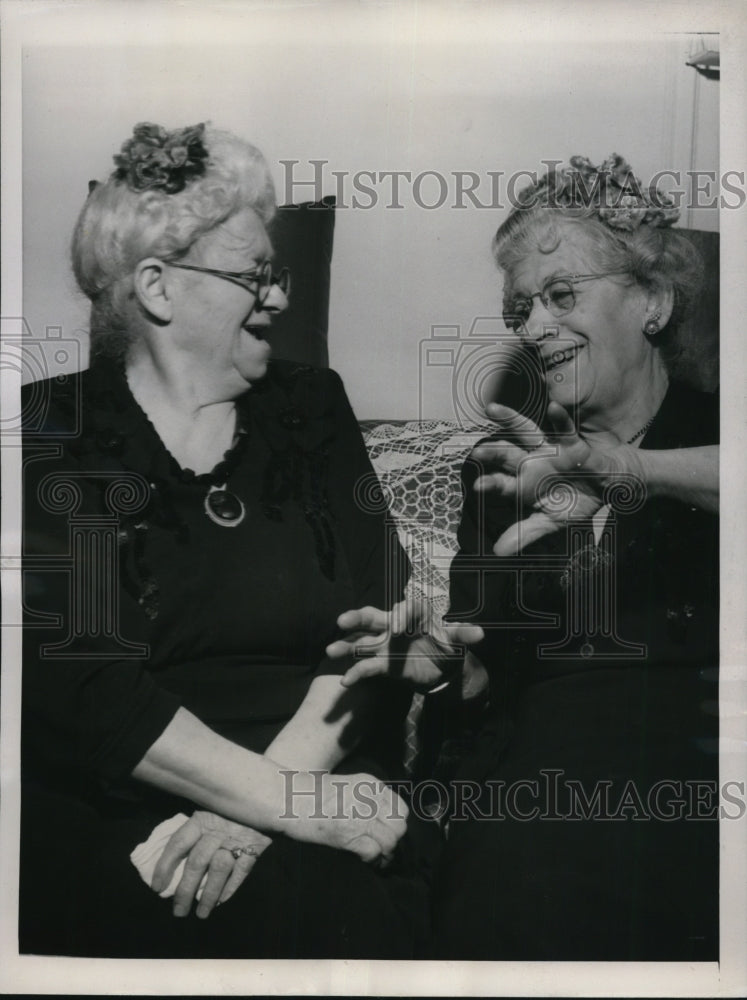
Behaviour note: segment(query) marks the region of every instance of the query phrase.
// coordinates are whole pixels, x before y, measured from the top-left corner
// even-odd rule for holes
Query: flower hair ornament
[[[181,192],[191,180],[204,174],[208,153],[204,145],[204,123],[170,131],[158,125],[146,122],[137,124],[133,130],[133,136],[122,145],[120,153],[114,156],[116,178],[126,183],[130,189],[136,192],[161,189],[168,194]]]
[[[631,232],[643,224],[659,227],[669,227],[679,218],[680,212],[671,196],[659,191],[655,184],[645,189],[623,157],[613,153],[597,168],[588,158],[580,156],[571,157],[569,166],[552,170],[535,185],[518,195],[519,208],[544,207],[577,209],[581,211],[595,210],[599,219],[612,229]]]

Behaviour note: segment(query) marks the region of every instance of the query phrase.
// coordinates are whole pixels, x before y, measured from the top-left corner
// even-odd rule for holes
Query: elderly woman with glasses
[[[406,807],[378,778],[396,765],[396,740],[381,738],[401,722],[409,697],[378,682],[352,692],[340,687],[340,667],[324,656],[340,611],[356,603],[379,603],[406,582],[407,562],[381,516],[356,502],[355,484],[372,470],[339,378],[331,372],[270,360],[270,322],[288,303],[290,275],[273,273],[268,231],[276,203],[268,169],[258,149],[230,134],[203,125],[172,131],[142,123],[115,158],[116,169],[104,183],[93,183],[77,224],[72,247],[75,278],[91,302],[91,367],[81,374],[27,387],[25,636],[20,950],[40,953],[134,957],[409,957],[420,925],[425,891],[397,848],[405,829]]]
[[[698,293],[702,265],[691,243],[670,226],[679,215],[667,197],[642,188],[626,163],[615,155],[598,169],[581,157],[530,186],[494,239],[494,255],[504,274],[504,316],[519,337],[528,367],[544,382],[549,403],[543,431],[529,419],[496,406],[489,409],[502,426],[502,439],[479,445],[464,470],[467,496],[452,573],[450,616],[482,624],[486,638],[472,651],[489,675],[489,703],[482,729],[459,775],[479,782],[483,792],[471,819],[453,825],[437,894],[434,952],[444,957],[603,960],[716,960],[718,940],[717,740],[718,594],[717,446],[718,398],[679,384],[669,373],[679,326]]]
[[[678,214],[666,197],[643,190],[625,162],[614,156],[599,169],[580,157],[529,187],[494,239],[494,255],[504,275],[504,312],[531,387],[544,386],[545,414],[540,393],[530,394],[524,415],[493,404],[487,410],[501,425],[500,435],[477,446],[463,471],[465,502],[451,578],[450,620],[481,627],[485,636],[467,654],[463,682],[472,692],[487,684],[487,701],[458,767],[442,760],[441,775],[454,780],[448,843],[434,891],[432,957],[453,959],[598,960],[716,960],[718,939],[717,749],[718,579],[717,463],[718,399],[678,383],[668,374],[679,326],[698,292],[702,267],[691,243],[670,227]],[[444,674],[431,629],[395,669],[425,686],[439,684]],[[382,643],[338,640],[334,654],[373,653],[347,672],[346,683],[391,669]],[[349,612],[340,622],[383,637],[389,615]]]

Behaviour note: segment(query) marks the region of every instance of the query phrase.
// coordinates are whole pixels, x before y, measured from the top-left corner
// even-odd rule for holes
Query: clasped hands
[[[398,842],[405,832],[408,809],[404,802],[384,783],[366,774],[335,775],[325,771],[303,771],[279,768],[279,772],[290,785],[286,785],[284,814],[278,817],[278,830],[293,839],[324,845],[356,854],[363,861],[383,867],[390,862]],[[196,901],[198,918],[208,917],[215,907],[231,898],[249,874],[260,856],[272,844],[272,839],[259,831],[211,812],[197,810],[168,840],[155,867],[150,885],[154,892],[161,893],[168,887],[182,863],[183,867],[174,895],[173,912],[175,917],[186,917]]]
[[[454,678],[461,671],[465,648],[483,638],[482,628],[469,625],[444,625],[431,622],[424,602],[407,601],[386,612],[370,607],[342,613],[337,623],[347,634],[326,648],[330,658],[360,657],[341,678],[346,688],[364,679],[381,674],[397,675],[423,691]],[[407,806],[389,787],[365,774],[346,775],[289,770],[285,772],[299,782],[298,816],[289,815],[285,833],[291,837],[350,851],[366,862],[384,866],[389,862],[406,828]],[[211,812],[198,810],[170,837],[156,865],[150,888],[159,893],[169,886],[181,863],[185,865],[174,895],[173,912],[176,917],[187,916],[200,891],[196,915],[206,919],[215,907],[229,899],[244,881],[272,839],[265,834]],[[309,791],[316,787],[308,782],[319,782],[318,793],[310,800]]]
[[[340,775],[320,771],[308,772],[287,769],[286,779],[294,782],[293,789],[286,797],[286,814],[281,819],[282,832],[293,838],[353,852],[364,861],[382,867],[389,863],[406,828],[407,806],[388,786],[366,774]],[[207,918],[216,906],[228,900],[245,880],[261,855],[273,841],[261,832],[211,812],[197,810],[169,839],[156,865],[151,882],[152,890],[159,893],[168,888],[181,863],[184,867],[174,895],[173,915],[185,918],[197,901],[196,916]]]
[[[461,667],[465,647],[483,639],[482,628],[468,625],[435,625],[429,617],[425,603],[409,601],[396,606],[391,613],[369,608],[345,612],[337,621],[347,635],[326,648],[329,657],[341,659],[363,654],[365,658],[351,665],[341,680],[346,688],[366,678],[385,673],[396,674],[417,686],[426,689],[451,678]],[[298,816],[288,816],[287,835],[354,853],[364,861],[384,868],[391,860],[396,847],[406,830],[407,806],[390,787],[366,774],[345,775],[287,770],[286,774],[299,781]],[[197,812],[172,836],[157,865],[152,888],[157,891],[168,885],[179,863],[186,858],[185,869],[175,895],[174,914],[180,917],[188,913],[202,880],[206,878],[196,912],[199,917],[207,917],[215,905],[229,899],[250,872],[260,854],[272,843],[268,836],[211,813]],[[319,791],[310,806],[308,795],[312,788]],[[245,853],[234,848],[250,847]]]

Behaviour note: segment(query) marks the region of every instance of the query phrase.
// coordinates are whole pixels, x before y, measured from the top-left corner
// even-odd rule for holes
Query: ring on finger
[[[254,858],[258,857],[258,852],[256,847],[252,845],[247,845],[245,846],[239,846],[232,848],[226,848],[232,855],[235,860],[239,860],[243,854]]]

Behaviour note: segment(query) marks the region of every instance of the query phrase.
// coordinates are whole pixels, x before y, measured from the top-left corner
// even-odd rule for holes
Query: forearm
[[[307,770],[332,770],[360,742],[375,703],[376,694],[368,683],[349,689],[342,687],[338,675],[326,675],[315,678],[305,699],[293,717],[265,751],[265,756],[283,767]]]
[[[292,838],[352,851],[365,861],[373,861],[383,853],[390,855],[405,828],[406,809],[391,791],[364,774],[332,778],[328,775],[310,775],[305,767],[281,767],[266,757],[247,751],[214,733],[186,710],[180,709],[134,770],[134,777],[203,806],[213,813],[269,835],[284,834]],[[357,790],[362,780],[369,794],[370,812],[362,816],[355,808]]]
[[[172,721],[133,770],[134,777],[240,823],[267,832],[286,832],[280,818],[286,810],[286,781],[277,765],[260,755],[246,750],[216,734],[185,709],[179,709]]]
[[[664,497],[693,505],[709,512],[717,513],[719,498],[719,448],[715,445],[669,450],[637,450],[636,457],[648,494],[653,497]]]

